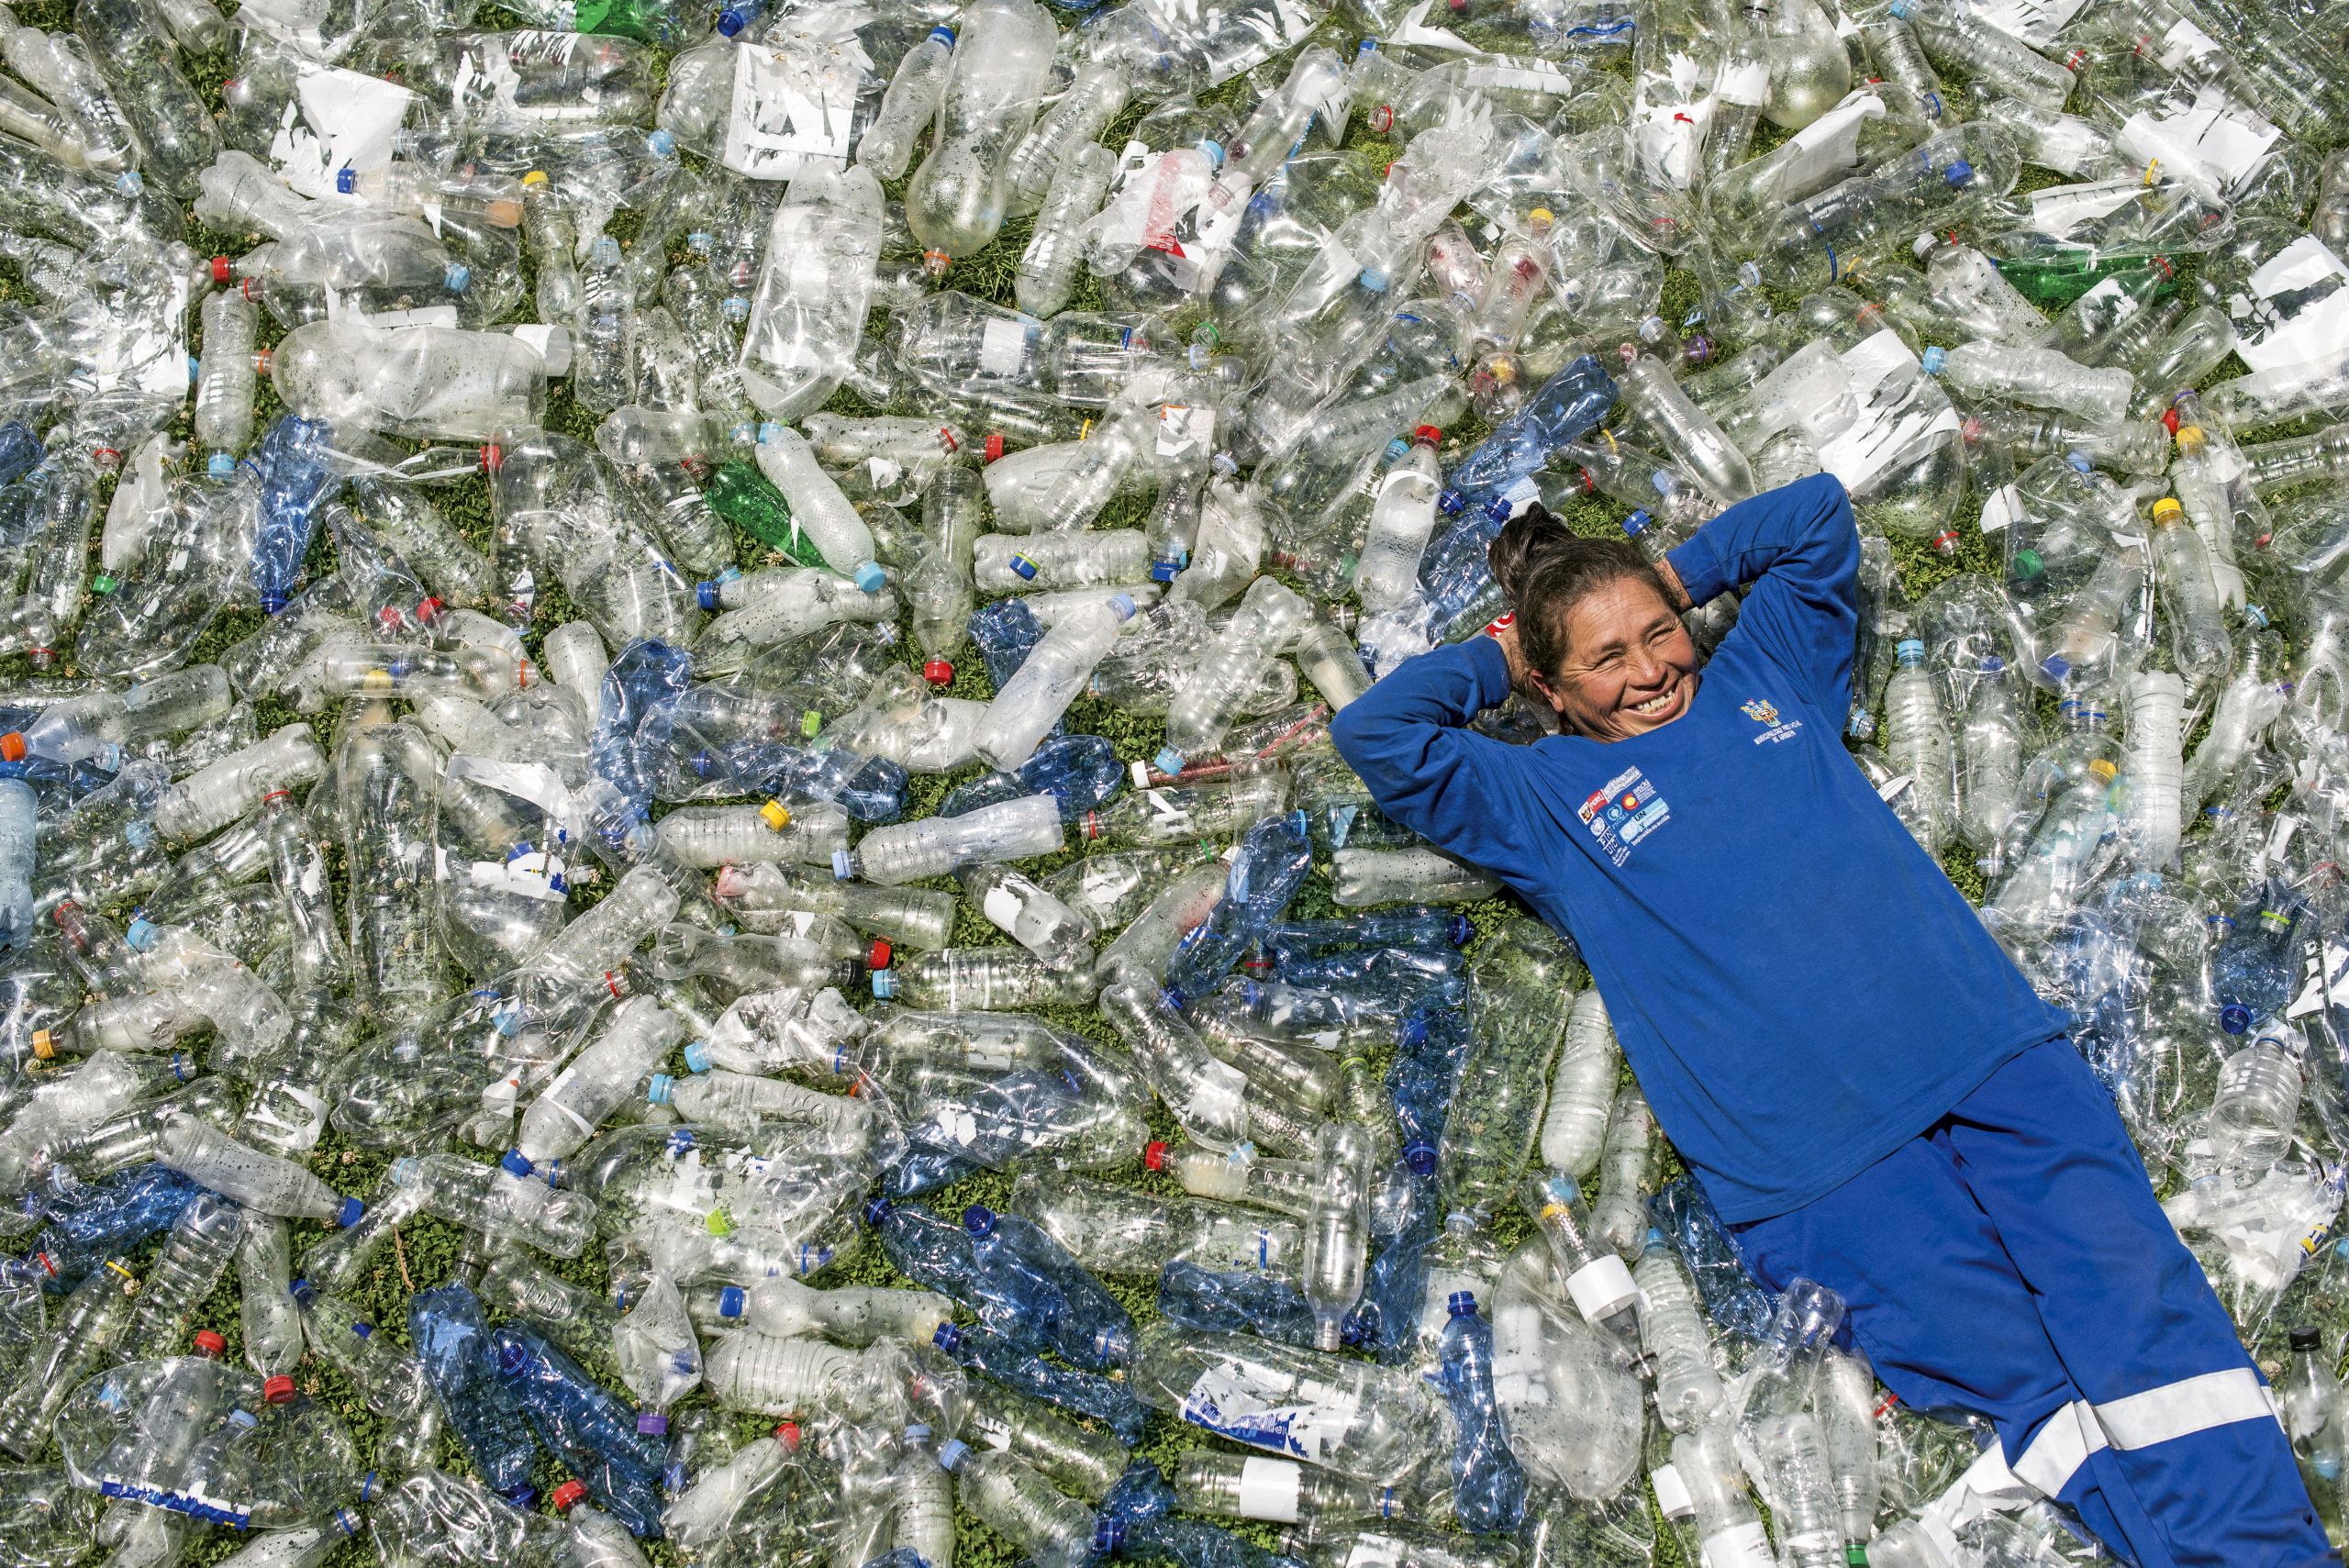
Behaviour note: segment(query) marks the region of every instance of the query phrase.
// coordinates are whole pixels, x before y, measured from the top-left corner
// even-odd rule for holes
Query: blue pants
[[[2030,1488],[2070,1507],[2110,1550],[2143,1568],[2285,1568],[2337,1563],[2303,1485],[2271,1395],[2199,1267],[2167,1221],[2110,1098],[2068,1041],[2058,1038],[2018,1055],[1920,1136],[1805,1208],[1731,1229],[1755,1273],[1776,1290],[1808,1276],[1844,1296],[1851,1329],[1884,1384],[1912,1409],[1978,1411],[1995,1423],[2009,1471]]]

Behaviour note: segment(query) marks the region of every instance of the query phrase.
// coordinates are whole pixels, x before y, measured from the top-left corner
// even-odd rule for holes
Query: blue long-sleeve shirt
[[[1729,507],[1669,557],[1694,603],[1751,581],[1737,625],[1707,663],[1688,711],[1664,727],[1614,743],[1565,735],[1513,747],[1462,728],[1510,690],[1505,653],[1486,636],[1410,660],[1340,713],[1330,728],[1339,750],[1387,814],[1445,850],[1491,871],[1581,948],[1653,1113],[1731,1222],[1790,1211],[1831,1190],[1929,1126],[2008,1060],[2065,1029],[1865,778],[1839,738],[1850,702],[1859,541],[1842,484],[1823,474]]]

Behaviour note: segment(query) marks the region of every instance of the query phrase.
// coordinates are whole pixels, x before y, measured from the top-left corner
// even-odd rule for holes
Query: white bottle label
[[[393,161],[394,139],[416,99],[413,92],[379,77],[304,61],[296,64],[294,97],[286,104],[267,154],[291,189],[306,196],[332,201],[338,206],[361,206],[358,198],[340,195],[335,176],[344,168],[363,173],[385,167]]]
[[[2254,372],[2274,372],[2313,362],[2334,363],[2349,344],[2349,268],[2319,239],[2306,234],[2277,253],[2247,279],[2247,293],[2235,295],[2226,303],[2238,332],[2238,353]],[[2279,307],[2279,301],[2289,299],[2289,308]]]
[[[1766,62],[1753,61],[1739,65],[1724,66],[1716,90],[1721,100],[1730,104],[1748,107],[1760,107],[1765,103],[1769,80],[1769,70]]]
[[[844,169],[852,147],[851,131],[858,92],[870,72],[870,61],[852,33],[821,49],[807,48],[804,39],[781,49],[743,42],[735,51],[731,104],[719,159],[729,168],[756,180],[789,180],[807,169]]]
[[[1674,1463],[1666,1462],[1650,1472],[1650,1480],[1659,1509],[1669,1519],[1692,1518],[1696,1512],[1693,1501]]]
[[[1701,1548],[1703,1568],[1773,1568],[1776,1561],[1770,1548],[1765,1528],[1758,1520],[1731,1528],[1708,1538]]]
[[[1868,498],[1875,480],[1924,453],[1930,446],[1959,429],[1956,412],[1938,385],[1923,374],[1917,360],[1896,332],[1887,328],[1841,355],[1861,416],[1846,429],[1818,446],[1821,470],[1835,474],[1855,498]]]
[[[977,367],[982,373],[992,375],[1010,375],[1017,372],[1025,359],[1029,334],[1026,326],[1019,321],[990,317],[983,327]]]
[[[1302,1469],[1291,1461],[1252,1456],[1244,1460],[1239,1482],[1238,1509],[1243,1518],[1292,1524],[1298,1520]]]
[[[1012,930],[1025,906],[1024,899],[1008,885],[1000,884],[987,891],[982,901],[982,909],[986,918],[1007,933]]]
[[[2000,487],[1984,500],[1979,525],[1985,536],[2005,530],[2021,513],[2021,505],[2017,484],[2010,483]]]
[[[1780,180],[1780,190],[1807,191],[1855,168],[1859,161],[1857,140],[1861,128],[1866,119],[1883,117],[1887,111],[1884,102],[1873,93],[1854,93],[1791,139],[1787,145],[1793,148]]]
[[[1637,1298],[1638,1291],[1626,1263],[1612,1253],[1598,1258],[1571,1275],[1566,1282],[1570,1296],[1587,1320],[1596,1323]]]

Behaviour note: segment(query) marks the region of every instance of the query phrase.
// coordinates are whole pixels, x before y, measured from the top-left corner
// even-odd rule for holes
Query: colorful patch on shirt
[[[1577,814],[1588,827],[1602,853],[1619,867],[1626,863],[1632,847],[1669,821],[1669,804],[1635,765],[1622,771],[1586,798]]]
[[[1765,728],[1762,733],[1754,737],[1754,743],[1779,742],[1793,739],[1801,728],[1800,719],[1781,720],[1780,711],[1775,704],[1766,699],[1756,698],[1741,704],[1741,711]]]

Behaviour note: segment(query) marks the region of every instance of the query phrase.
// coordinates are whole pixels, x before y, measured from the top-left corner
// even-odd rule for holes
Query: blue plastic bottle
[[[465,1284],[452,1284],[416,1294],[409,1301],[407,1319],[411,1341],[451,1424],[483,1479],[499,1494],[517,1501],[530,1490],[528,1479],[538,1452],[528,1418],[513,1389],[499,1373],[483,1304]]]
[[[1000,1294],[1026,1301],[1030,1312],[1042,1316],[1052,1347],[1075,1365],[1097,1371],[1123,1363],[1130,1353],[1134,1330],[1131,1318],[1099,1281],[1043,1229],[1021,1217],[997,1214],[985,1206],[973,1205],[963,1212],[963,1228],[974,1239],[974,1261]]]
[[[1248,829],[1230,867],[1224,894],[1203,922],[1186,935],[1170,961],[1166,974],[1168,995],[1178,1008],[1212,988],[1286,912],[1311,869],[1311,846],[1305,812],[1297,810],[1262,819]]]
[[[1149,1410],[1121,1382],[1044,1362],[1028,1349],[984,1328],[941,1323],[932,1339],[936,1348],[964,1368],[1020,1395],[1073,1414],[1098,1420],[1130,1448],[1141,1440]]]
[[[1449,1299],[1450,1319],[1442,1337],[1442,1384],[1459,1434],[1453,1464],[1455,1511],[1462,1525],[1473,1533],[1513,1532],[1522,1521],[1528,1488],[1524,1473],[1508,1444],[1494,1385],[1492,1327],[1479,1316],[1473,1293],[1457,1291]]]

